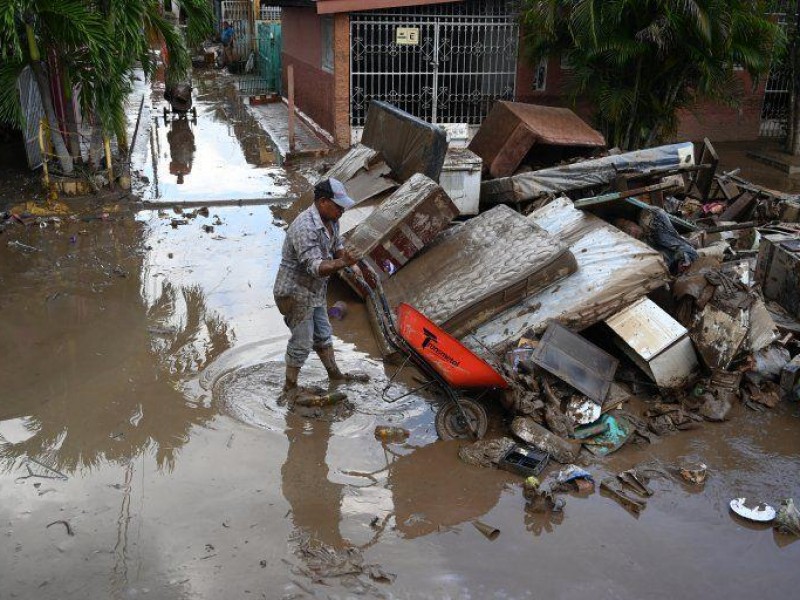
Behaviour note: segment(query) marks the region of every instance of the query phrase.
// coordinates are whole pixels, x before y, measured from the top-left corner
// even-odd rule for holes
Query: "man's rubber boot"
[[[340,370],[336,361],[333,346],[328,347],[315,350],[316,351],[326,370],[330,381],[346,381],[369,382],[369,377],[365,374],[354,374],[344,373]]]
[[[296,390],[300,371],[301,369],[298,367],[294,367],[287,365],[286,368],[286,376],[284,385],[283,390],[285,392]]]

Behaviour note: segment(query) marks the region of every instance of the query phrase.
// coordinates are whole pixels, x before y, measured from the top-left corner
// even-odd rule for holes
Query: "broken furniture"
[[[530,359],[538,366],[562,380],[600,405],[604,402],[614,378],[618,364],[617,360],[587,340],[554,321],[549,324],[544,335],[539,342]]]
[[[469,145],[469,149],[482,158],[489,173],[495,178],[512,176],[532,149],[540,160],[544,159],[548,164],[556,164],[564,160],[583,155],[594,149],[605,147],[606,142],[602,134],[593,129],[569,109],[556,107],[504,101],[496,101]]]
[[[470,216],[479,214],[479,208],[482,162],[481,158],[466,148],[451,148],[447,152],[439,180],[440,184],[459,210],[459,214],[463,216]]]
[[[688,330],[648,298],[644,297],[604,321],[616,335],[618,344],[629,358],[652,380],[661,388],[677,388],[686,384],[699,367],[694,348],[688,334]]]
[[[761,284],[765,298],[776,302],[795,318],[800,318],[800,293],[798,293],[800,281],[800,235],[796,234],[773,233],[764,235],[759,246],[759,252],[756,267],[756,279]]]
[[[384,160],[379,152],[362,144],[357,144],[330,169],[325,173],[324,178],[334,178],[346,184],[348,195],[358,204],[399,186],[399,183],[390,177],[391,170]]]
[[[447,228],[453,218],[458,215],[458,210],[441,187],[423,174],[415,174],[388,198],[382,202],[361,222],[344,234],[345,245],[364,261],[370,268],[363,272],[368,284],[375,285],[372,278],[375,274],[385,280],[395,273],[428,244],[443,230]],[[363,291],[346,272],[340,270],[340,275],[364,298]]]

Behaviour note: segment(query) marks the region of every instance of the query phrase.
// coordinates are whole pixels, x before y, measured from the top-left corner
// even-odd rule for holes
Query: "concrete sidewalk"
[[[295,119],[295,147],[293,151],[289,147],[288,124],[289,113],[287,105],[280,101],[263,104],[250,104],[246,107],[255,117],[264,130],[268,133],[276,145],[281,155],[285,159],[304,157],[318,157],[327,154],[333,147],[319,136],[299,117]]]

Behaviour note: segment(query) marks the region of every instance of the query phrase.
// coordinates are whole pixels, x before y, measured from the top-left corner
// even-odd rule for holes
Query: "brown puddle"
[[[414,598],[674,598],[787,598],[796,593],[800,544],[732,516],[727,503],[736,496],[758,497],[776,506],[783,497],[800,498],[799,407],[786,404],[760,414],[737,406],[730,421],[662,438],[650,446],[629,446],[586,467],[598,479],[647,460],[673,465],[688,457],[709,465],[709,480],[698,489],[671,479],[653,479],[654,495],[638,518],[598,491],[587,497],[568,496],[563,516],[527,515],[518,476],[466,465],[457,458],[458,442],[436,442],[431,404],[416,396],[389,406],[380,399],[387,377],[361,306],[343,286],[332,285],[331,301],[345,299],[351,310],[334,327],[343,366],[369,372],[372,383],[346,387],[350,409],[341,420],[306,419],[288,411],[278,400],[287,332],[270,296],[283,240],[282,206],[210,207],[208,216],[154,210],[40,228],[10,227],[0,238],[0,549],[0,598],[343,598],[352,596]],[[190,186],[203,147],[229,126],[208,116],[200,99],[193,165],[182,185]],[[412,431],[406,444],[384,446],[372,437],[375,425],[394,424]],[[300,376],[303,383],[325,385],[324,370],[314,358]],[[470,524],[477,518],[502,532],[491,542]],[[14,239],[38,250],[29,253],[6,244]],[[224,185],[215,181],[205,191],[224,196]],[[500,413],[493,413],[494,429],[501,432]],[[246,166],[260,181],[265,171]],[[187,219],[173,229],[171,219]]]
[[[150,151],[140,165],[135,162],[132,166],[143,178],[135,190],[143,200],[160,203],[206,202],[244,200],[281,200],[291,195],[289,182],[281,165],[281,158],[270,138],[261,128],[238,96],[232,81],[221,73],[201,70],[193,74],[193,112],[182,115],[174,113],[163,97],[163,84],[156,84],[150,102]]]

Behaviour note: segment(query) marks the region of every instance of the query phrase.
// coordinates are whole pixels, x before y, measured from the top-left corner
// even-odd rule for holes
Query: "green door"
[[[281,22],[259,22],[257,27],[258,45],[258,64],[259,74],[263,79],[266,91],[281,94],[282,73],[281,68]]]

